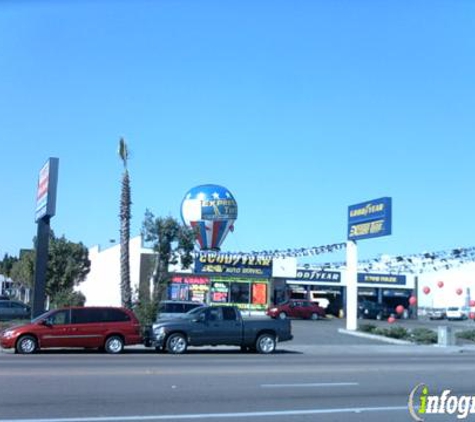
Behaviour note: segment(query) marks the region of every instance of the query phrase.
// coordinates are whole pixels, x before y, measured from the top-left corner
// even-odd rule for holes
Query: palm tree
[[[124,166],[124,170],[122,178],[122,182],[120,206],[120,249],[121,285],[121,298],[122,306],[128,308],[132,308],[132,295],[130,277],[130,262],[129,251],[130,231],[131,209],[131,192],[129,175],[127,166],[127,162],[129,157],[127,146],[125,140],[121,137],[119,144],[119,154]]]

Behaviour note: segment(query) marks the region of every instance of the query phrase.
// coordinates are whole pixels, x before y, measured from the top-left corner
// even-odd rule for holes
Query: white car
[[[468,307],[462,306],[464,307],[448,307],[446,312],[446,316],[447,320],[463,320],[468,319],[470,308]]]

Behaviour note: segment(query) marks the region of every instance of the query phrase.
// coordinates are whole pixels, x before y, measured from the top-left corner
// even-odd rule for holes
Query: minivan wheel
[[[310,318],[312,319],[310,320],[317,320],[319,319],[319,315],[316,313],[312,313]]]
[[[104,347],[106,352],[110,354],[117,354],[122,352],[124,348],[124,343],[123,339],[119,336],[115,335],[108,337],[105,343]]]
[[[283,320],[287,318],[287,314],[284,312],[280,312],[282,313],[279,313],[278,317]]]
[[[274,351],[276,347],[276,340],[274,335],[265,333],[266,334],[261,334],[258,338],[256,342],[256,349],[259,353],[264,354],[268,354],[274,352]]]
[[[34,337],[30,335],[25,335],[20,337],[16,344],[15,348],[17,353],[24,354],[30,354],[35,353],[38,349],[38,343],[35,337]]]
[[[169,353],[176,354],[182,354],[186,352],[188,344],[186,338],[183,334],[179,333],[174,333],[176,334],[171,334],[167,340],[166,344],[166,348]]]

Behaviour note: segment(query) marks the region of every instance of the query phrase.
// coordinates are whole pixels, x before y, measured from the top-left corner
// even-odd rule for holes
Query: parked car
[[[362,301],[358,303],[358,310],[357,312],[358,318],[371,319],[381,320],[387,318],[392,315],[397,316],[397,314],[392,312],[388,306],[384,304],[367,300],[369,301]]]
[[[139,322],[133,312],[124,308],[104,307],[70,307],[47,312],[34,319],[30,323],[9,328],[0,333],[0,345],[6,349],[14,348],[17,353],[30,354],[45,348],[103,348],[106,352],[115,354],[123,351],[124,346],[142,343]]]
[[[11,300],[0,300],[0,320],[30,319],[31,314],[31,310],[29,306],[21,302],[15,300]]]
[[[271,353],[275,350],[277,342],[287,341],[292,339],[290,320],[283,321],[268,319],[242,319],[239,309],[233,306],[206,306],[197,308],[189,312],[184,318],[159,321],[153,325],[153,339],[151,345],[158,350],[164,349],[170,353],[177,354],[185,353],[188,346],[225,345],[239,346],[243,349],[252,349],[265,354]]]
[[[180,318],[184,316],[189,311],[198,307],[204,306],[204,304],[199,302],[191,301],[181,301],[169,300],[165,300],[160,302],[158,306],[158,310],[156,320],[159,320],[175,318]]]
[[[317,320],[326,316],[324,309],[315,303],[304,299],[292,299],[287,302],[268,308],[266,314],[273,318],[285,319],[289,317]]]
[[[463,320],[468,319],[470,311],[469,307],[464,306],[462,307],[448,307],[446,313],[447,320],[451,321],[452,320]]]
[[[430,320],[442,320],[446,318],[446,309],[444,308],[431,308],[427,313],[428,316]]]

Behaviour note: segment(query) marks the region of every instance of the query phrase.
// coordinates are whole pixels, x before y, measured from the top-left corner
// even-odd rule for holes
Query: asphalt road
[[[407,406],[409,392],[419,383],[425,383],[432,393],[449,388],[456,394],[475,395],[475,352],[447,348],[396,346],[340,334],[335,330],[344,325],[341,321],[299,321],[294,324],[295,341],[280,344],[278,352],[272,355],[242,354],[236,349],[195,349],[183,356],[160,354],[141,348],[131,348],[124,354],[116,356],[80,351],[47,351],[30,357],[0,352],[0,422],[25,420],[32,421],[104,422],[115,421],[192,421],[196,420],[285,422],[292,421],[411,421]],[[456,415],[435,417],[431,414],[426,420],[457,420]]]

